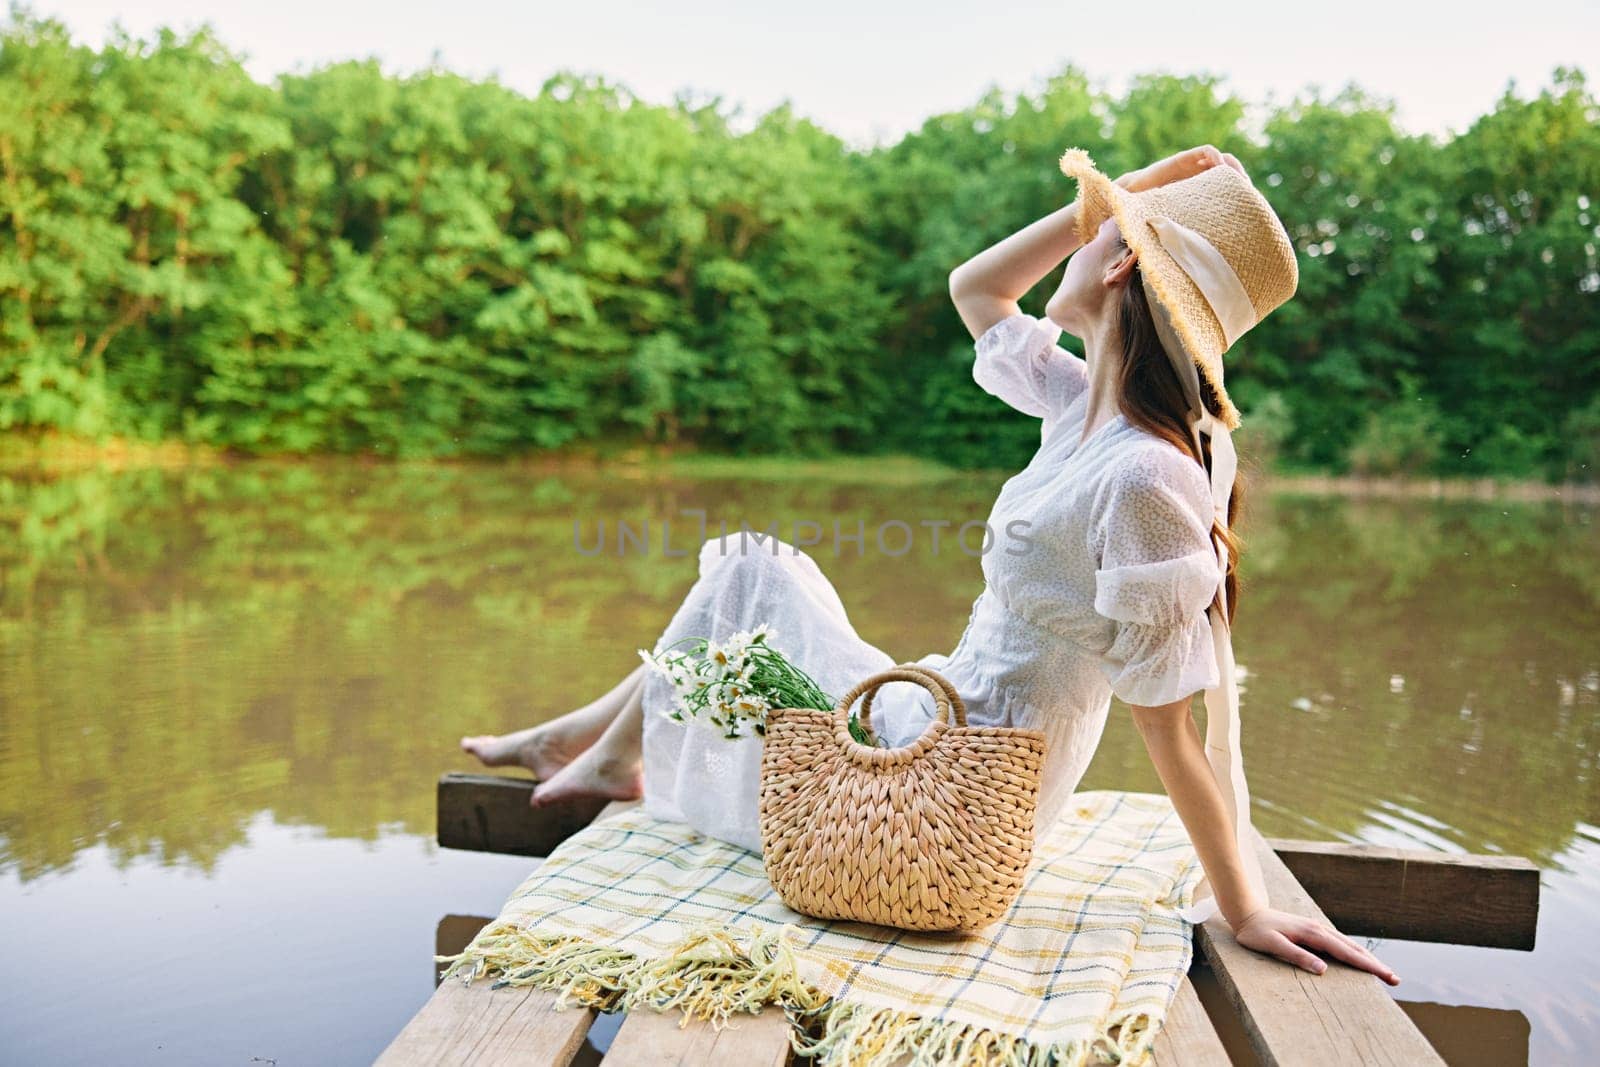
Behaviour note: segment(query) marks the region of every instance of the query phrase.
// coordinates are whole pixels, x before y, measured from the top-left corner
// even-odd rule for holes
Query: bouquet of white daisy
[[[751,735],[764,736],[767,713],[776,708],[805,708],[832,712],[837,701],[821,690],[814,680],[769,643],[776,632],[764,623],[749,631],[739,631],[721,643],[702,637],[687,637],[654,655],[643,648],[637,651],[646,664],[671,682],[677,699],[668,717],[678,722],[701,721],[721,730],[727,740]],[[848,726],[853,737],[865,744],[872,744],[852,710]]]

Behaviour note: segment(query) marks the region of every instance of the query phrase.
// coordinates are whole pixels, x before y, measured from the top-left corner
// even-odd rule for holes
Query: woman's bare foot
[[[563,719],[504,735],[484,735],[461,738],[460,748],[489,767],[520,766],[530,771],[540,781],[551,779],[592,745],[603,732],[606,724],[569,723]]]
[[[547,723],[505,735],[463,736],[460,741],[461,749],[491,767],[515,765],[524,767],[542,781],[552,778],[599,740],[626,709],[637,705],[645,677],[646,666],[641,663],[608,692],[594,701]]]
[[[536,786],[529,804],[535,808],[571,800],[594,798],[629,800],[642,797],[642,771],[636,754],[616,754],[611,745],[603,743],[589,748],[552,777]]]

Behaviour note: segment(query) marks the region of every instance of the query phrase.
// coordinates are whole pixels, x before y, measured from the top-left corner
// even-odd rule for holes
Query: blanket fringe
[[[1147,1011],[1130,1012],[1108,1022],[1093,1039],[1067,1043],[1034,1043],[969,1023],[934,1020],[906,1012],[833,999],[803,981],[782,927],[767,932],[754,925],[744,945],[725,929],[708,927],[693,931],[656,959],[645,959],[572,936],[539,936],[512,921],[503,920],[488,924],[460,954],[435,958],[449,965],[441,978],[470,982],[486,976],[496,986],[530,986],[557,991],[560,1008],[575,1002],[602,1011],[676,1008],[721,1030],[735,1013],[757,1013],[772,1003],[780,1006],[791,1021],[791,1044],[798,1055],[814,1058],[817,1067],[882,1067],[903,1061],[911,1067],[964,1064],[988,1067],[1085,1067],[1089,1064],[1143,1064],[1153,1039],[1155,1018]]]
[[[1093,1039],[1066,1043],[1039,1043],[1027,1041],[987,1028],[958,1021],[929,1020],[913,1014],[856,1003],[832,1003],[821,1014],[821,1035],[813,1039],[799,1038],[793,1044],[799,1054],[817,1057],[820,1064],[877,1067],[903,1063],[908,1067],[938,1067],[950,1064],[972,1064],[987,1067],[1084,1067],[1089,1064],[1122,1064],[1130,1067],[1145,1062],[1152,1039],[1153,1015],[1145,1011],[1130,1012],[1106,1025]]]

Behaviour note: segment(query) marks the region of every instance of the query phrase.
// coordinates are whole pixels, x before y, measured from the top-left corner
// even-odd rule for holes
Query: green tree
[[[1115,97],[1071,64],[1024,93],[988,89],[969,108],[933,116],[894,144],[859,152],[784,105],[739,126],[721,100],[650,105],[604,77],[557,73],[532,95],[432,68],[396,78],[372,62],[343,62],[258,85],[210,31],[113,37],[98,50],[75,44],[61,23],[13,7],[0,36],[0,432],[195,441],[250,453],[359,452],[390,456],[482,456],[642,442],[743,453],[914,452],[962,465],[1017,466],[1036,447],[1038,427],[971,383],[972,340],[947,298],[950,269],[1075,195],[1056,165],[1063,148],[1082,145],[1112,174],[1201,142],[1236,153],[1283,218],[1300,256],[1300,292],[1228,353],[1229,386],[1244,411],[1263,414],[1275,454],[1296,468],[1423,466],[1433,472],[1561,477],[1593,468],[1588,418],[1600,393],[1600,109],[1579,71],[1560,69],[1534,99],[1507,93],[1466,132],[1443,143],[1399,130],[1392,105],[1350,85],[1329,98],[1313,93],[1247,122],[1245,104],[1212,75],[1145,74]],[[1061,276],[1053,271],[1023,303],[1035,315]]]

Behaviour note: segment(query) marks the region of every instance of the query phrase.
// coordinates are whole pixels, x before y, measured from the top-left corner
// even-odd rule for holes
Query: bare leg
[[[593,702],[547,723],[506,735],[485,735],[460,738],[460,747],[489,767],[517,765],[526,768],[542,781],[550,779],[600,739],[632,700],[637,700],[645,678],[646,666],[641,663],[617,685]]]
[[[624,707],[595,742],[553,776],[536,787],[530,801],[531,806],[538,807],[567,800],[596,797],[615,799],[635,799],[642,795],[643,787],[641,762],[643,713],[642,684],[628,696]]]

